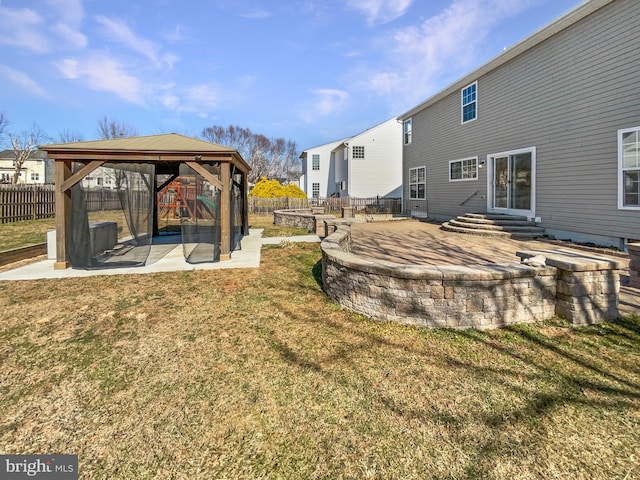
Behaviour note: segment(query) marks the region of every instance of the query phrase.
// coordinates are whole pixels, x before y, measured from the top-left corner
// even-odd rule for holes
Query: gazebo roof
[[[235,149],[192,137],[173,133],[167,134],[66,143],[38,145],[39,149],[47,152],[52,159],[95,160],[138,161],[153,162],[181,161],[197,159],[203,161],[217,160],[230,161],[246,172],[251,169]]]
[[[168,151],[189,153],[196,152],[235,152],[235,149],[210,142],[174,133],[167,134],[99,140],[67,143],[40,145],[38,149],[45,150],[94,151],[109,151],[162,152]]]

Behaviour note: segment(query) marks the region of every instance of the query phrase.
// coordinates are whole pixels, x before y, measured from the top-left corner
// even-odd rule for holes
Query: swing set
[[[205,195],[199,195],[195,184],[189,178],[182,177],[171,182],[158,193],[158,202],[159,218],[164,219],[167,221],[174,219],[185,220],[195,223],[200,219],[215,219],[217,205]]]

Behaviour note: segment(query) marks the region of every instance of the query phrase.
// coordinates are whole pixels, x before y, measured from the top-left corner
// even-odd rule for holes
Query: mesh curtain
[[[231,223],[231,250],[233,251],[241,249],[241,241],[243,237],[244,210],[246,207],[244,203],[243,187],[241,182],[242,178],[242,174],[235,174],[233,178],[231,190],[231,199],[230,203],[231,209],[230,215]]]
[[[119,201],[119,208],[105,212],[91,213],[92,219],[108,218],[106,221],[90,221],[89,211],[94,210],[88,200],[89,192],[79,181],[72,189],[71,235],[69,239],[68,251],[72,267],[83,269],[128,267],[141,266],[146,263],[152,245],[154,197],[153,192],[155,177],[155,167],[151,164],[125,163],[127,164],[106,164],[102,166],[106,178],[111,179],[115,187]],[[84,165],[75,163],[72,169],[74,173],[81,169]]]
[[[184,256],[186,261],[192,264],[219,261],[220,257],[221,230],[220,217],[221,192],[203,177],[195,172],[192,168],[185,164],[181,164],[179,179],[183,193],[184,205],[180,204],[180,219]],[[220,180],[220,168],[218,164],[201,164],[205,169]]]

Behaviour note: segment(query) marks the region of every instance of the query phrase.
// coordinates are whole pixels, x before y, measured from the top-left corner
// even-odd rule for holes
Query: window
[[[619,208],[640,209],[640,127],[636,127],[629,129],[619,130],[618,134],[619,154]]]
[[[320,170],[320,155],[318,154],[313,154],[312,157],[312,170]]]
[[[34,172],[30,174],[30,180],[33,181],[39,181],[39,173]]]
[[[363,146],[353,146],[353,158],[356,159],[364,159],[365,157],[365,147]]]
[[[410,199],[426,199],[426,167],[422,166],[424,167],[420,167],[409,169]]]
[[[465,159],[452,161],[449,162],[449,181],[456,181],[477,180],[478,176],[478,157],[474,157]]]
[[[312,197],[315,198],[319,198],[320,194],[320,183],[312,183]]]
[[[11,181],[10,174],[8,173],[2,173],[0,177],[0,183],[8,183]]]
[[[477,119],[477,82],[474,83],[462,89],[461,94],[462,116],[462,123],[465,123]]]
[[[408,145],[412,143],[412,118],[411,118],[404,120],[404,145]]]

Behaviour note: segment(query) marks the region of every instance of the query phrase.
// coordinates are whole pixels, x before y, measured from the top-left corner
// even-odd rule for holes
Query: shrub
[[[256,184],[249,194],[251,196],[263,198],[276,198],[283,197],[302,198],[306,198],[306,195],[298,186],[291,184],[284,186],[274,179],[267,179],[266,177],[262,177]]]

